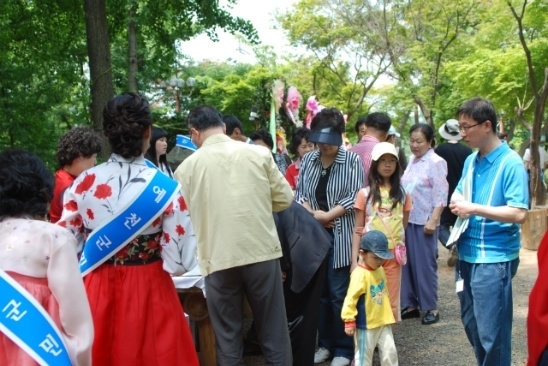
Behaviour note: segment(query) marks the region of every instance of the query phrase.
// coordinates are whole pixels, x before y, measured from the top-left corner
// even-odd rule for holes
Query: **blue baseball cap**
[[[380,258],[385,259],[391,259],[395,256],[388,250],[388,242],[387,238],[383,232],[376,230],[372,230],[365,233],[362,237],[360,244],[360,248],[363,250],[372,252]]]

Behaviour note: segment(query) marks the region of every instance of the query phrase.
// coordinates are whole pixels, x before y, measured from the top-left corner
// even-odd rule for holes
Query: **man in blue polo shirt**
[[[501,142],[496,133],[496,110],[490,101],[479,98],[474,98],[464,103],[457,112],[460,132],[468,146],[479,149],[467,158],[463,170],[463,174],[451,199],[450,207],[453,213],[461,218],[462,223],[467,226],[458,239],[457,246],[459,259],[456,266],[457,290],[461,305],[461,318],[468,338],[473,347],[478,364],[484,366],[509,366],[511,362],[511,335],[513,314],[512,295],[512,278],[516,273],[519,262],[520,238],[520,224],[525,220],[528,206],[527,175],[520,156],[508,147],[507,142]]]

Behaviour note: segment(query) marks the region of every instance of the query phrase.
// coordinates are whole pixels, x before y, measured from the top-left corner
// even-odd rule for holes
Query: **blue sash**
[[[180,185],[174,180],[156,170],[152,179],[137,196],[136,200],[127,204],[119,209],[117,214],[91,232],[85,244],[80,261],[80,269],[82,276],[86,275],[104,262],[141,233],[146,228],[168,207],[176,193],[180,191]]]
[[[71,362],[63,339],[57,327],[49,315],[30,293],[29,293],[18,283],[4,271],[0,269],[0,292],[1,296],[0,303],[0,331],[33,358],[39,365],[64,366],[70,366]]]
[[[148,166],[146,167],[157,169],[159,168],[153,163],[149,160],[145,158],[145,164]]]
[[[176,140],[176,145],[182,148],[185,148],[195,152],[198,148],[196,146],[189,137],[182,135],[177,135]]]

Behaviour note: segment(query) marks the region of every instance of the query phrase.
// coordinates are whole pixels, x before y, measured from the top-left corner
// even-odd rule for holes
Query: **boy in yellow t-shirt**
[[[386,236],[381,232],[374,229],[364,234],[361,240],[359,253],[360,257],[360,263],[351,274],[350,284],[344,302],[341,315],[345,325],[345,331],[347,335],[355,337],[355,366],[371,366],[375,347],[378,346],[382,366],[389,366],[398,365],[398,359],[391,326],[395,321],[391,308],[388,294],[386,277],[382,265],[383,261],[394,257],[388,249],[388,242]]]

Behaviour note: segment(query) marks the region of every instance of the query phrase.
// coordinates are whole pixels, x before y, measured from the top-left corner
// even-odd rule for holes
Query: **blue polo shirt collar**
[[[482,159],[486,159],[490,164],[492,164],[508,149],[509,149],[508,145],[505,143],[501,143],[498,147],[493,150],[486,155],[482,157],[480,157],[479,151],[476,157],[476,163],[479,163]]]

